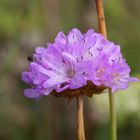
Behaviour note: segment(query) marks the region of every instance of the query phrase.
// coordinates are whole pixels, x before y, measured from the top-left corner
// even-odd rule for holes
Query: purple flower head
[[[138,80],[135,78],[130,78],[130,69],[123,57],[120,51],[120,47],[112,42],[107,40],[100,34],[95,32],[91,29],[86,32],[88,33],[82,34],[78,29],[74,28],[69,32],[67,36],[62,32],[59,32],[56,38],[54,43],[48,43],[46,47],[37,47],[35,51],[34,57],[34,61],[29,64],[29,70],[22,73],[22,80],[27,83],[31,85],[31,88],[24,91],[25,96],[32,98],[38,98],[41,96],[50,94],[52,91],[56,91],[58,94],[68,89],[78,89],[83,87],[87,85],[88,81],[92,82],[93,85],[97,87],[102,86],[107,88],[111,88],[113,92],[122,89],[127,89],[129,82],[133,82]]]

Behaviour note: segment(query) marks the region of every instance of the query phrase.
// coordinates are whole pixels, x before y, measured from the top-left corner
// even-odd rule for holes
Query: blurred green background
[[[62,30],[66,33],[74,27],[78,27],[83,33],[89,28],[94,28],[94,30],[98,31],[96,8],[94,0],[11,0],[0,0],[0,140],[76,140],[76,112],[76,108],[75,99],[68,104],[67,100],[63,98],[55,98],[51,96],[45,97],[38,101],[30,100],[23,96],[23,90],[28,87],[28,86],[21,81],[21,72],[27,69],[28,62],[26,57],[34,52],[35,47],[45,45],[48,41],[52,42],[57,32]],[[123,54],[132,69],[132,75],[140,77],[140,9],[140,1],[136,0],[103,0],[104,4],[107,27],[109,39],[121,45]],[[115,94],[116,99],[118,130],[118,140],[140,140],[140,83],[134,83],[125,91],[121,91]],[[104,94],[88,99],[86,96],[84,100],[85,106],[84,110],[85,118],[85,127],[87,140],[109,140],[109,122],[108,95]]]

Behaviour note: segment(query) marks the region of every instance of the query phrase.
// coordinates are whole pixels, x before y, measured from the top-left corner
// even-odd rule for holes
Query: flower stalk
[[[110,113],[110,117],[111,133],[111,140],[117,140],[117,132],[116,119],[115,104],[115,99],[114,95],[111,90],[110,88],[109,90],[109,101]],[[102,0],[95,0],[97,9],[98,19],[99,30],[102,35],[106,38],[107,38],[107,35],[106,26],[104,13],[103,4]]]
[[[85,136],[84,123],[83,108],[83,95],[79,95],[78,97],[77,95],[77,140],[85,140]]]
[[[114,98],[115,100],[114,95],[111,90],[110,88],[109,90],[109,101],[110,111],[110,115],[111,129],[111,140],[117,140],[117,132],[116,128],[117,130],[116,121],[116,115],[115,106],[115,102]]]
[[[97,9],[98,19],[99,31],[106,39],[107,37],[107,35],[106,26],[104,13],[103,4],[102,0],[95,0]]]

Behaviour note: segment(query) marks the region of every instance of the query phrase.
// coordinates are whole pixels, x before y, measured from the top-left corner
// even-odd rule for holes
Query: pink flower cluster
[[[46,47],[37,47],[35,51],[34,57],[34,61],[29,64],[29,70],[22,73],[22,80],[27,83],[31,85],[31,88],[24,91],[25,96],[32,98],[37,98],[43,95],[48,95],[54,90],[59,93],[67,89],[77,89],[86,85],[87,81],[91,81],[94,85],[99,86],[104,86],[108,88],[111,88],[113,92],[124,89],[128,88],[129,82],[134,82],[138,79],[130,77],[130,69],[128,65],[122,55],[120,51],[120,46],[113,43],[104,38],[101,34],[97,33],[90,29],[83,35],[78,29],[74,28],[69,32],[67,36],[62,32],[59,32],[56,38],[54,43],[48,43]]]

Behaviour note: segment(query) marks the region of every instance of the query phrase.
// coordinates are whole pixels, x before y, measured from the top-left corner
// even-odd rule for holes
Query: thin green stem
[[[110,123],[111,127],[110,125],[111,129],[111,140],[117,140],[117,131],[116,118],[115,103],[115,96],[114,98],[115,94],[112,93],[111,89],[109,89],[109,99],[110,113]]]

